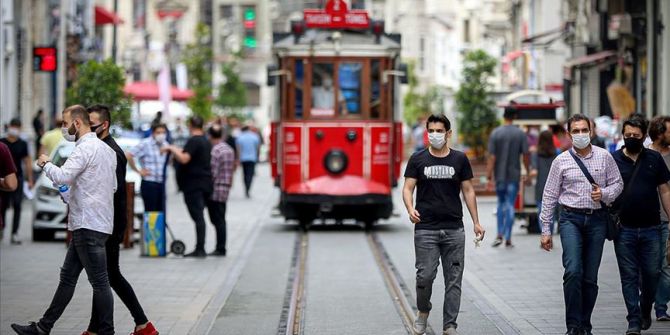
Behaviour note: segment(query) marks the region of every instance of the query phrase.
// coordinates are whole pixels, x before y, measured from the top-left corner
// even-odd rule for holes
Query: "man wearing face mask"
[[[11,153],[16,168],[17,188],[11,192],[1,192],[0,195],[3,198],[1,202],[1,209],[2,221],[5,222],[5,215],[10,205],[13,209],[13,216],[11,236],[11,244],[19,244],[21,243],[17,235],[20,223],[22,210],[23,192],[23,184],[25,179],[29,187],[33,187],[32,159],[29,154],[27,142],[20,138],[21,130],[21,122],[19,118],[15,118],[10,121],[7,133],[7,137],[0,139],[0,141],[7,145]]]
[[[562,258],[564,270],[563,281],[567,335],[590,335],[592,330],[591,317],[596,301],[598,293],[597,277],[607,232],[607,213],[601,203],[611,204],[622,191],[623,184],[617,165],[608,151],[590,144],[590,127],[589,120],[585,115],[577,114],[569,118],[567,122],[569,136],[572,140],[573,147],[557,156],[552,163],[544,190],[540,218],[542,225],[541,247],[549,252],[553,247],[552,237],[550,228],[557,204],[562,208],[559,220],[560,237],[563,251]],[[580,164],[592,178],[594,183],[590,181]]]
[[[131,149],[126,155],[131,168],[142,176],[141,187],[141,195],[144,203],[145,211],[157,211],[161,212],[165,211],[165,207],[164,203],[165,195],[166,165],[170,154],[160,149],[167,146],[167,128],[165,124],[161,123],[152,125],[152,135],[144,139],[136,146]],[[137,168],[136,159],[140,162],[142,169]]]
[[[322,85],[320,86],[316,86],[312,88],[312,108],[316,109],[331,110],[335,107],[335,92],[332,79],[328,74],[323,74]],[[346,104],[346,100],[342,92],[338,90],[337,98],[343,115],[348,113]]]
[[[660,274],[661,254],[661,239],[663,227],[659,214],[661,204],[666,212],[670,211],[670,173],[660,153],[643,147],[643,142],[647,133],[648,123],[644,118],[634,116],[623,122],[622,134],[626,145],[612,154],[621,173],[625,190],[615,203],[615,207],[620,210],[621,229],[618,237],[614,243],[621,280],[622,291],[627,310],[628,329],[625,334],[637,334],[651,327],[651,313]]]
[[[416,263],[416,289],[418,313],[413,326],[413,331],[417,334],[424,334],[427,327],[427,319],[432,306],[430,302],[433,284],[441,258],[443,268],[445,289],[443,311],[443,335],[458,335],[456,322],[460,308],[462,279],[464,266],[465,232],[462,218],[463,214],[460,193],[462,194],[473,221],[475,237],[480,241],[484,238],[485,231],[479,222],[474,188],[472,183],[473,173],[468,159],[464,153],[448,148],[447,139],[451,136],[450,121],[443,115],[430,115],[426,125],[431,147],[414,153],[409,160],[404,175],[403,200],[415,230],[414,237]],[[416,204],[412,197],[416,187]]]
[[[109,128],[111,124],[111,116],[109,108],[104,105],[94,105],[87,108],[91,123],[91,130],[95,132],[98,138],[114,150],[116,157],[116,171],[117,187],[114,197],[114,226],[113,233],[106,243],[107,269],[110,285],[131,313],[135,322],[135,328],[132,335],[158,335],[153,325],[147,318],[132,287],[122,275],[119,268],[120,247],[127,224],[126,209],[127,204],[126,197],[127,193],[125,185],[127,160],[123,151],[109,133]],[[82,335],[97,334],[99,329],[97,314],[95,308],[93,308],[89,325],[87,329]]]
[[[88,279],[93,289],[93,304],[98,317],[99,331],[101,335],[114,334],[113,315],[113,299],[107,273],[105,243],[113,231],[113,197],[117,187],[116,174],[116,159],[114,151],[96,137],[95,133],[91,132],[89,116],[85,108],[79,105],[67,107],[63,112],[63,128],[67,135],[65,140],[76,141],[74,150],[61,167],[51,164],[47,155],[40,155],[37,163],[43,170],[46,176],[57,185],[67,185],[70,189],[68,227],[72,235],[61,271],[59,284],[50,305],[38,323],[31,323],[25,326],[12,324],[12,329],[19,335],[34,335],[49,334],[55,323],[60,317],[73,297],[78,278],[82,270],[86,270]]]

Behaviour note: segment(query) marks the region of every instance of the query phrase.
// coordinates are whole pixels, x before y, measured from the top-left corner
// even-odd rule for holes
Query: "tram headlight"
[[[343,172],[347,167],[348,163],[348,159],[345,153],[340,150],[330,150],[324,158],[324,163],[325,169],[331,173],[335,174],[339,174]]]

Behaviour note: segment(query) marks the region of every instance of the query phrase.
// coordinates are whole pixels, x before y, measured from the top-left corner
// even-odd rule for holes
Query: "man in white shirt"
[[[69,189],[69,203],[68,230],[72,231],[72,236],[60,275],[60,281],[50,306],[38,323],[32,323],[26,326],[11,324],[12,329],[21,335],[32,335],[49,334],[55,323],[60,317],[73,296],[79,275],[85,269],[93,290],[93,303],[99,317],[99,335],[114,334],[113,319],[113,299],[107,275],[105,244],[113,229],[113,196],[117,186],[115,170],[116,166],[116,156],[113,150],[98,138],[90,128],[89,116],[85,108],[79,104],[66,108],[63,112],[63,122],[62,129],[64,138],[69,141],[76,141],[75,149],[61,168],[49,162],[48,156],[41,154],[37,163],[43,170],[46,176],[57,185],[67,185]]]

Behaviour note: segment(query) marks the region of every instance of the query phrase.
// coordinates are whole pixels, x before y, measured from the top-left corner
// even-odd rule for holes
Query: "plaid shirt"
[[[235,155],[233,150],[226,142],[221,142],[212,147],[211,154],[211,168],[213,184],[213,192],[211,198],[211,200],[219,202],[226,202],[227,200],[232,181],[235,163]]]
[[[591,197],[592,186],[569,152],[565,151],[555,158],[552,164],[544,190],[542,200],[542,207],[540,219],[543,224],[542,235],[550,235],[550,224],[553,219],[553,214],[557,204],[574,208],[585,209],[597,209],[601,207],[599,202],[594,202]],[[623,188],[623,182],[618,168],[613,158],[607,150],[592,145],[591,153],[583,157],[578,156],[601,189],[602,193],[602,201],[609,205],[619,196]]]
[[[142,168],[149,170],[150,174],[142,179],[151,182],[164,183],[165,180],[164,175],[164,168],[169,154],[165,153],[161,154],[160,149],[161,146],[157,143],[153,137],[149,137],[144,139],[136,146],[129,151],[140,163]]]

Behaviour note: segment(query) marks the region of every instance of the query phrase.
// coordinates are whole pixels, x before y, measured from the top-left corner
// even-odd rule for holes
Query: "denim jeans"
[[[415,230],[414,240],[416,260],[415,265],[417,270],[416,277],[417,307],[420,312],[429,312],[432,308],[431,300],[433,282],[436,277],[441,258],[445,289],[443,309],[443,329],[457,327],[457,318],[460,309],[462,280],[464,265],[465,234],[463,228],[458,229],[428,230]]]
[[[113,298],[108,280],[105,244],[110,235],[87,229],[79,229],[72,232],[72,239],[68,247],[67,253],[60,274],[60,281],[50,306],[39,321],[39,327],[49,333],[55,323],[60,317],[72,298],[78,278],[82,270],[86,271],[90,283],[93,289],[93,305],[98,316],[99,328],[98,335],[114,334],[113,317]]]
[[[514,204],[518,193],[519,186],[519,182],[496,182],[496,190],[498,203],[497,210],[497,228],[498,236],[502,236],[506,240],[511,240],[511,236],[515,214]]]
[[[161,183],[142,180],[140,190],[144,205],[145,212],[157,211],[161,212],[165,211],[164,201],[165,199],[165,184]]]
[[[650,315],[654,300],[660,272],[659,262],[661,230],[660,226],[645,228],[634,228],[622,227],[619,236],[614,242],[615,251],[620,274],[623,295],[628,314],[627,320],[631,329],[640,329],[642,315]]]
[[[119,261],[120,257],[120,241],[111,236],[106,243],[107,269],[110,286],[127,308],[133,318],[136,325],[141,325],[149,322],[132,287],[123,276],[120,271]],[[92,333],[98,333],[99,327],[99,317],[94,304],[93,306],[91,316],[87,330]]]
[[[241,162],[241,163],[243,170],[244,181],[246,194],[248,195],[250,191],[251,186],[254,176],[255,172],[255,168],[256,162],[250,161],[243,161],[245,162]]]
[[[660,253],[661,261],[661,272],[657,288],[655,300],[655,308],[657,317],[667,313],[667,305],[670,300],[670,266],[667,260],[666,253],[669,235],[669,227],[667,221],[663,221],[661,225],[661,255]]]
[[[563,287],[566,310],[566,325],[568,329],[576,328],[588,331],[592,330],[591,317],[597,299],[598,291],[597,281],[598,277],[598,272],[602,257],[604,242],[606,238],[606,211],[598,211],[590,215],[566,211],[562,211],[559,220],[560,237],[563,250],[562,259],[564,268]]]

